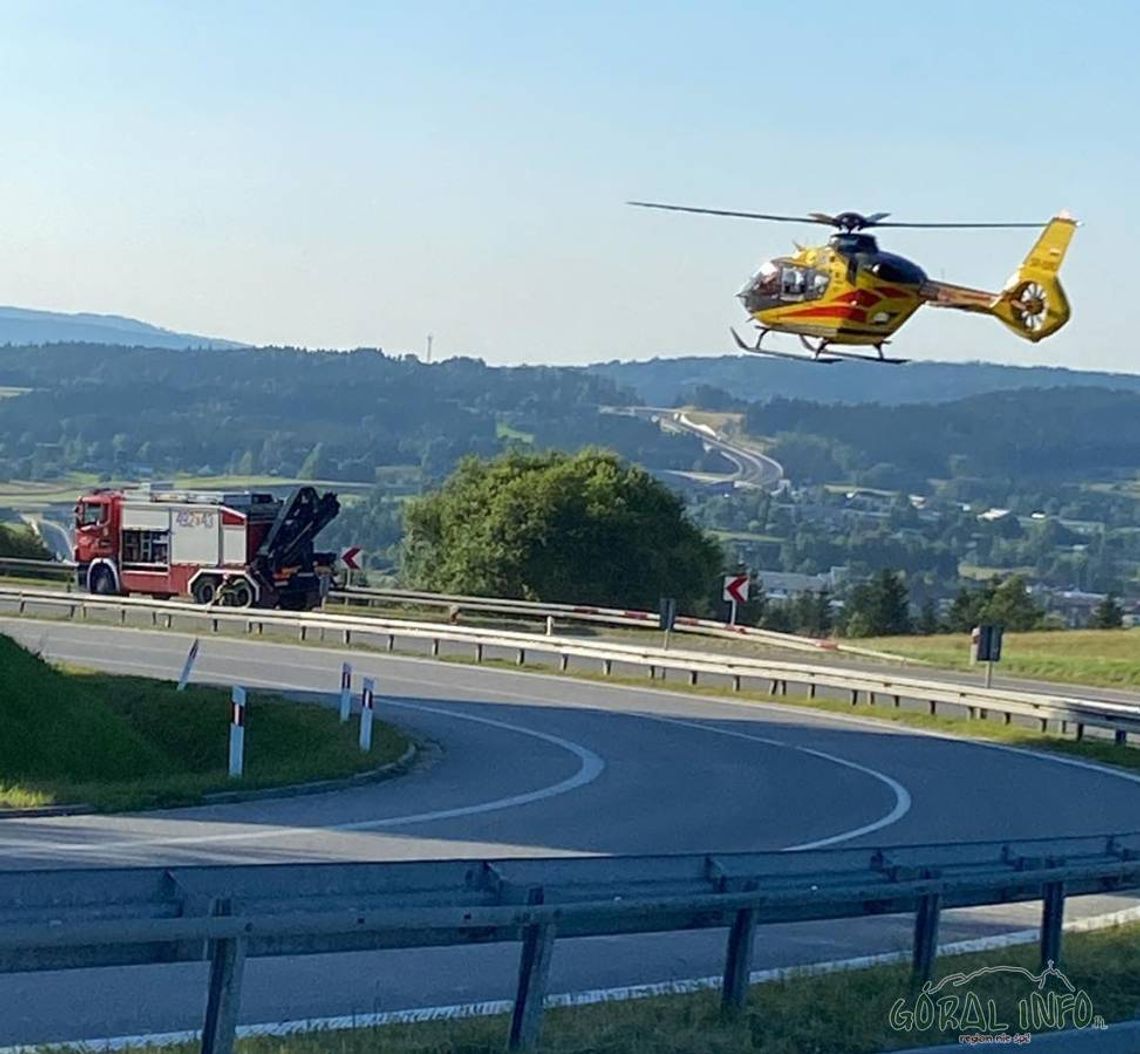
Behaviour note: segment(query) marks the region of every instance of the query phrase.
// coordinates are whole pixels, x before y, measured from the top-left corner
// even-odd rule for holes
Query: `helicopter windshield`
[[[739,295],[749,313],[759,311],[784,303],[818,299],[826,292],[830,279],[829,272],[796,264],[791,259],[778,259],[765,262],[751,281]]]

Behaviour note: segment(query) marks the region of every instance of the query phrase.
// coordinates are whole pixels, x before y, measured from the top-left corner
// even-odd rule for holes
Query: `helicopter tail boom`
[[[1049,222],[1019,268],[1013,274],[1001,292],[997,294],[928,280],[923,287],[922,295],[930,305],[993,315],[1021,337],[1035,343],[1053,334],[1067,322],[1071,314],[1068,300],[1057,276],[1077,223],[1066,214],[1060,214]]]

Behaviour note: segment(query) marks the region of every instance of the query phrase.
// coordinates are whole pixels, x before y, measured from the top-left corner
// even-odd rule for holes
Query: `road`
[[[656,420],[678,431],[687,432],[698,437],[709,447],[718,451],[735,466],[737,470],[727,478],[742,486],[773,489],[783,477],[783,468],[778,462],[754,449],[725,438],[710,427],[694,423],[681,411],[671,408],[631,407],[620,412],[650,420]]]
[[[203,640],[195,679],[301,692],[332,703],[341,661],[348,654],[361,675],[375,676],[381,691],[380,713],[431,746],[414,772],[389,782],[307,797],[116,816],[0,820],[0,867],[14,869],[537,855],[711,852],[1081,834],[1136,827],[1140,779],[1077,762],[867,723],[835,715],[368,653],[211,637]],[[240,1020],[259,1023],[508,998],[515,978],[517,947],[484,947],[250,961]],[[198,964],[0,976],[0,1044],[89,1039],[198,1027],[205,971]],[[558,942],[550,990],[571,991],[717,974],[721,964],[724,934],[714,932]],[[0,619],[0,629],[54,658],[124,672],[171,678],[182,664],[189,638],[170,632]],[[757,940],[754,968],[815,962],[908,947],[912,922],[907,916],[765,927]],[[946,913],[941,938],[949,941],[1034,926],[1037,909],[1022,905]],[[1118,896],[1073,901],[1071,913],[1100,913],[1133,903]]]

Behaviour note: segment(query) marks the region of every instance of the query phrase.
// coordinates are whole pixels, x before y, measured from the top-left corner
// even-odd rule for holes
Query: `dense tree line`
[[[817,481],[855,478],[864,485],[894,488],[920,484],[933,477],[1040,478],[1091,475],[1099,478],[1115,467],[1131,468],[1140,463],[1140,393],[1097,388],[1068,387],[986,393],[932,407],[922,404],[837,406],[778,398],[751,407],[745,417],[749,434],[778,437],[773,454],[795,477]]]
[[[349,352],[313,352],[290,348],[177,350],[63,344],[28,348],[0,348],[0,386],[33,389],[25,395],[0,400],[0,477],[44,479],[77,470],[127,477],[178,473],[294,476],[374,482],[377,466],[412,465],[430,478],[442,478],[464,454],[493,455],[510,443],[503,433],[526,434],[535,446],[571,449],[599,442],[643,463],[664,468],[698,468],[706,457],[697,437],[664,434],[649,421],[598,412],[601,406],[628,403],[632,397],[605,379],[578,369],[542,367],[494,368],[474,359],[454,359],[429,365],[409,356],[396,358],[368,348]]]

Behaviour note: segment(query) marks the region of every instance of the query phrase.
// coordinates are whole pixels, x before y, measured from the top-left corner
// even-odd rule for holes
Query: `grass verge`
[[[1115,630],[1063,630],[1004,634],[1001,662],[996,671],[999,675],[1030,678],[1072,684],[1127,688],[1140,686],[1140,629]],[[857,642],[871,648],[956,669],[970,669],[968,634],[871,638]]]
[[[892,1026],[892,1008],[900,998],[913,1005],[907,969],[899,964],[822,975],[794,974],[783,980],[754,986],[745,1012],[732,1019],[722,1015],[716,990],[546,1011],[539,1050],[543,1054],[728,1054],[745,1050],[768,1054],[861,1054],[958,1040],[959,1028],[900,1030]],[[389,1054],[500,1054],[507,1028],[505,1017],[491,1016],[341,1031],[311,1032],[283,1038],[251,1038],[238,1042],[240,1054],[356,1054],[381,1050]],[[1106,1022],[1130,1019],[1140,1003],[1140,923],[1067,936],[1062,969],[1071,983],[1089,996],[1094,1012]],[[948,987],[938,994],[973,992],[983,1008],[992,998],[998,1020],[1008,1025],[1010,1034],[1022,1033],[1017,1004],[1028,999],[1031,986],[1024,977],[999,973],[983,976],[958,989]],[[995,966],[1019,966],[1037,974],[1036,946],[1020,946],[993,952],[948,956],[937,961],[937,977]],[[1065,992],[1050,981],[1046,991]]]
[[[3,635],[0,640],[0,808],[84,803],[104,811],[195,803],[208,791],[257,789],[347,776],[375,768],[399,757],[407,748],[407,737],[390,726],[376,722],[371,754],[359,751],[355,721],[341,726],[336,712],[317,705],[287,702],[268,693],[250,693],[247,709],[245,776],[233,781],[227,775],[230,704],[228,691],[194,685],[179,693],[174,684],[146,679],[53,668]]]

